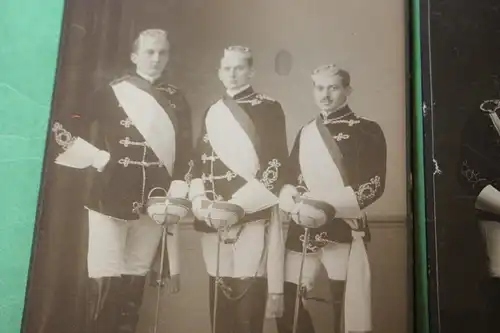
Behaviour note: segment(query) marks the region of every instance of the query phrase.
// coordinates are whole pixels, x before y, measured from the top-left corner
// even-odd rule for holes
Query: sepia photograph
[[[441,333],[476,332],[495,333],[500,331],[500,188],[498,182],[499,176],[500,112],[500,63],[494,54],[500,47],[500,23],[498,19],[497,0],[478,0],[472,7],[464,1],[443,1],[427,0],[421,2],[422,12],[423,58],[423,101],[424,107],[423,130],[425,134],[426,211],[429,287],[429,318],[431,327]]]
[[[191,333],[411,333],[413,324],[412,235],[410,199],[407,52],[407,18],[405,2],[393,0],[368,1],[202,0],[67,0],[65,9],[38,211],[23,324],[24,333]]]

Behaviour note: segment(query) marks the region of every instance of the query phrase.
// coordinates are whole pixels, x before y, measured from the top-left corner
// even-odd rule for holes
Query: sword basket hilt
[[[155,187],[148,193],[147,207],[148,213],[155,222],[161,225],[167,224],[168,225],[172,225],[176,224],[189,213],[191,206],[191,202],[187,199],[184,198],[168,197],[168,192],[163,188],[159,187]],[[153,196],[154,191],[160,191],[165,195],[162,196]]]

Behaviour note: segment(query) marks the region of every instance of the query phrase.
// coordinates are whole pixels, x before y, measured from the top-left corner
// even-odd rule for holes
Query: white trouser
[[[489,258],[489,266],[490,274],[494,277],[500,277],[500,223],[493,221],[481,221],[482,230],[484,236],[487,249],[487,254]]]
[[[143,276],[148,273],[160,242],[162,234],[162,227],[156,223],[148,215],[141,215],[139,220],[125,221],[106,216],[89,209],[89,233],[88,256],[87,255],[89,277],[94,278],[127,275],[138,275]]]
[[[235,243],[229,244],[220,243],[219,268],[219,277],[225,277],[242,278],[258,276],[264,276],[266,273],[266,264],[267,254],[263,252],[266,250],[266,221],[256,221],[245,224],[241,233]],[[203,233],[201,237],[202,251],[207,271],[210,276],[216,276],[217,266],[217,233]],[[234,237],[236,229],[229,234]]]
[[[322,264],[325,268],[329,279],[334,280],[342,281],[346,280],[349,255],[351,244],[339,243],[330,243],[316,252],[312,253],[307,253],[305,257],[302,274],[302,284],[308,291],[312,289]],[[285,263],[285,281],[298,284],[302,257],[302,253],[288,250],[286,254]]]

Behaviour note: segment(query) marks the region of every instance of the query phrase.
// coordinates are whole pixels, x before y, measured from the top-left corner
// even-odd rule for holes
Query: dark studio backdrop
[[[482,235],[473,214],[472,202],[458,186],[457,174],[460,133],[471,112],[478,112],[482,100],[500,98],[500,63],[499,59],[500,41],[500,2],[492,0],[478,0],[473,2],[461,0],[427,0],[421,2],[423,18],[422,22],[424,86],[424,118],[426,149],[426,182],[431,282],[430,294],[433,329],[441,328],[440,333],[485,332],[485,284],[487,276],[487,260]]]
[[[287,117],[288,139],[290,146],[299,127],[317,113],[312,100],[310,72],[319,65],[334,62],[350,71],[354,90],[350,104],[355,112],[378,122],[384,131],[388,145],[387,180],[385,195],[368,211],[372,230],[372,240],[368,248],[372,269],[373,291],[374,333],[407,333],[411,285],[407,272],[412,262],[407,259],[406,189],[405,112],[405,22],[403,1],[395,0],[369,2],[361,0],[342,1],[320,0],[299,1],[279,0],[213,0],[142,0],[72,0],[67,3],[53,108],[53,119],[68,112],[84,112],[89,94],[97,85],[105,84],[128,65],[132,41],[142,29],[161,28],[168,30],[171,44],[171,55],[167,75],[170,81],[184,92],[193,110],[194,136],[199,134],[201,116],[205,109],[221,95],[223,88],[217,78],[217,65],[224,48],[234,43],[249,46],[254,52],[256,68],[255,88],[281,102]],[[85,297],[87,229],[82,200],[89,188],[85,172],[58,167],[53,164],[57,147],[51,141],[48,146],[40,205],[24,322],[24,333],[81,333]],[[181,227],[181,258],[183,274],[180,294],[163,298],[162,331],[201,332],[209,330],[207,281],[198,238],[189,224]],[[311,303],[319,333],[328,332],[329,319],[328,304]],[[138,333],[148,332],[154,308],[154,290],[148,290],[144,303],[142,321]],[[275,66],[276,55],[284,50],[291,55],[291,71],[286,75],[278,75]],[[323,275],[314,293],[328,294]],[[266,333],[275,332],[273,321],[266,321]]]

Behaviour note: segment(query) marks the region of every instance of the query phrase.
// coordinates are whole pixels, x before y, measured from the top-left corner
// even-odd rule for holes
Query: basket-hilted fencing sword
[[[156,300],[155,317],[155,322],[154,329],[153,333],[158,333],[159,321],[159,315],[161,303],[161,290],[164,284],[163,280],[165,272],[165,257],[167,249],[167,241],[168,229],[167,231],[168,226],[166,222],[168,218],[176,221],[172,223],[174,224],[179,222],[180,218],[181,217],[177,216],[168,214],[165,216],[165,220],[161,226],[162,228],[161,250],[160,253],[160,267],[157,280],[157,286],[156,284],[157,290]]]
[[[216,272],[214,282],[214,298],[213,302],[212,325],[212,332],[215,333],[217,325],[217,315],[219,290],[220,268],[220,254],[222,235],[223,230],[227,229],[226,223],[220,223],[217,229],[217,239],[216,268]],[[210,209],[207,218],[209,224],[213,225],[211,215]],[[220,220],[218,221],[222,222],[225,220]]]

